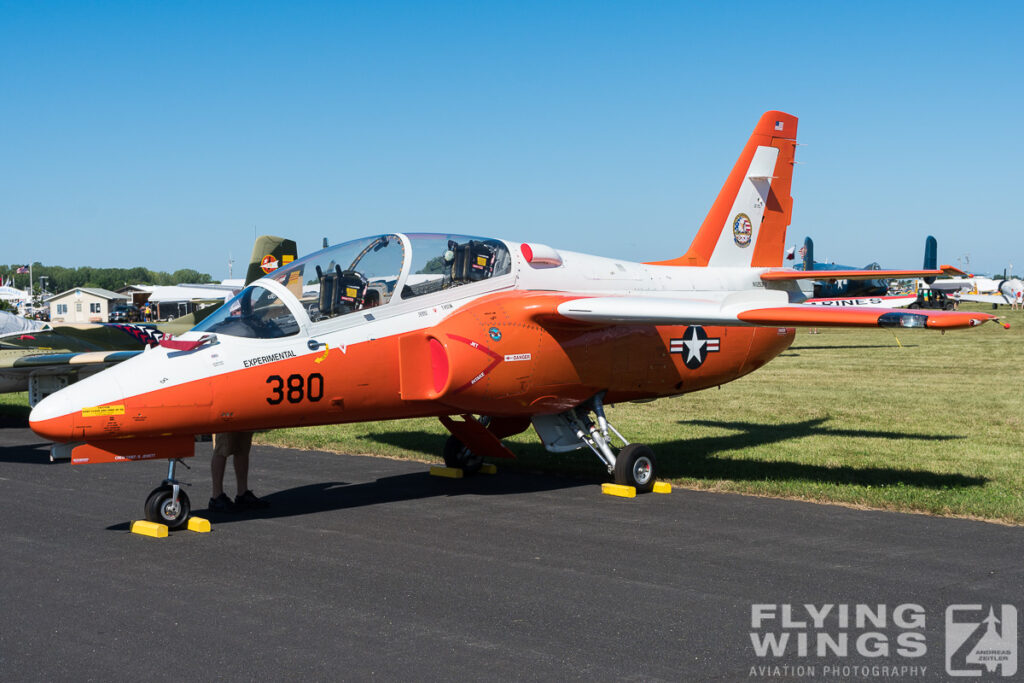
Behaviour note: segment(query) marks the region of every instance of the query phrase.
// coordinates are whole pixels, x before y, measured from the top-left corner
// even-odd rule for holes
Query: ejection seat
[[[449,248],[453,254],[451,269],[451,280],[453,284],[459,284],[483,280],[488,278],[492,275],[496,258],[496,254],[493,247],[477,240],[472,240],[463,244],[459,244],[453,241],[449,241]]]
[[[322,317],[329,318],[359,310],[364,307],[368,283],[365,277],[357,271],[351,270],[342,271],[336,264],[334,272],[323,273],[318,265],[316,269],[320,285],[319,309]]]

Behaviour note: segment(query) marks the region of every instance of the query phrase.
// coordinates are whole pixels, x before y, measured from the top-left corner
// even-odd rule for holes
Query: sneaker
[[[235,510],[236,505],[226,494],[222,493],[217,497],[209,499],[208,509],[212,512],[231,512]]]
[[[235,497],[234,505],[240,508],[253,509],[265,509],[270,507],[270,503],[265,500],[258,498],[250,489]]]

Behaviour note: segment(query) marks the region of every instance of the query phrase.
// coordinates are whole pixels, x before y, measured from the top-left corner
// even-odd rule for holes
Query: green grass
[[[28,392],[15,393],[0,394],[0,427],[22,425],[26,423],[30,410],[28,406]]]
[[[800,329],[792,348],[759,371],[720,388],[644,404],[626,404],[609,407],[609,418],[630,440],[650,444],[657,454],[662,477],[685,487],[971,517],[1024,525],[1024,313],[1003,310],[1013,327],[1010,331],[989,323],[979,329],[950,332],[904,331],[895,336],[888,331],[823,329],[816,335]],[[350,453],[437,461],[447,434],[436,419],[411,420],[277,430],[257,435],[259,443]],[[506,441],[520,459],[500,466],[601,477],[602,469],[589,450],[560,455],[545,453],[532,429]],[[25,416],[25,394],[0,396],[0,415]]]
[[[644,404],[626,404],[609,407],[609,418],[629,440],[651,444],[657,455],[662,477],[685,487],[989,519],[1024,524],[1024,314],[1005,310],[1012,330],[988,324],[978,329],[949,332],[863,330],[821,329],[819,335],[800,330],[791,349],[759,371],[723,387]],[[261,443],[434,461],[448,435],[436,419],[411,420],[279,430],[258,435]],[[600,476],[603,470],[588,450],[562,455],[545,453],[532,429],[506,441],[519,458],[514,468]]]

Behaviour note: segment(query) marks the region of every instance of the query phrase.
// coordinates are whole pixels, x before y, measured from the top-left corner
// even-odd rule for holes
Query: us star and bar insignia
[[[719,352],[720,348],[720,338],[709,338],[703,327],[698,325],[690,325],[686,330],[682,338],[671,338],[669,347],[670,353],[678,353],[683,356],[684,363],[688,369],[694,370],[699,368],[705,361],[708,353]]]

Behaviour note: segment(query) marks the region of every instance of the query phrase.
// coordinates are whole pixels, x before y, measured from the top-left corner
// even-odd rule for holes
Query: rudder
[[[778,111],[769,111],[762,115],[688,250],[683,256],[671,260],[651,262],[656,265],[759,267],[781,266],[784,258],[786,230],[790,222],[792,207],[791,187],[797,131],[797,117]]]

